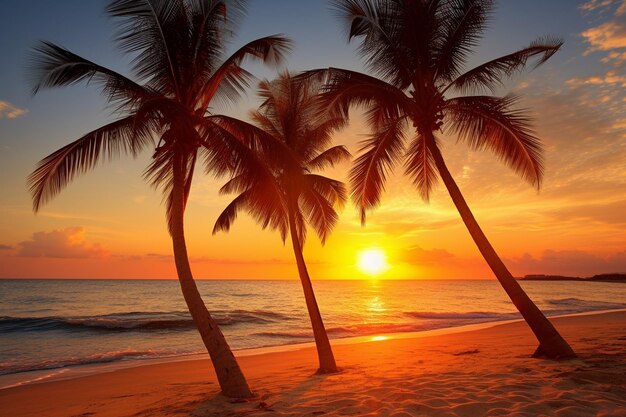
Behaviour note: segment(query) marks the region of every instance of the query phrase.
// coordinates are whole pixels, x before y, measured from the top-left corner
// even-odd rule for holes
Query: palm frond
[[[329,234],[337,222],[338,216],[332,204],[322,195],[313,188],[304,188],[300,194],[299,202],[303,215],[315,231],[323,246]],[[300,241],[303,243],[305,239],[301,237]]]
[[[322,108],[338,112],[347,119],[350,106],[360,106],[377,108],[389,118],[394,118],[409,112],[412,105],[408,96],[400,89],[386,82],[371,76],[354,71],[334,68],[306,71],[299,77],[316,77],[325,81],[325,85],[320,99]]]
[[[263,80],[258,86],[263,103],[251,116],[258,126],[243,124],[231,124],[229,119],[207,116],[236,141],[233,145],[227,145],[226,149],[233,149],[226,159],[231,158],[231,171],[236,174],[222,187],[221,192],[226,193],[230,192],[247,193],[246,203],[241,205],[248,212],[264,227],[278,228],[285,239],[283,227],[288,226],[301,245],[306,241],[307,221],[317,230],[321,239],[325,240],[330,227],[336,220],[335,206],[340,206],[346,199],[346,190],[342,183],[308,172],[314,168],[322,168],[343,160],[347,155],[347,150],[340,145],[326,150],[329,133],[346,123],[343,118],[339,118],[331,111],[327,117],[321,117],[315,82],[293,78],[286,72],[274,81]],[[238,161],[232,157],[239,152],[252,154]],[[223,225],[229,219],[233,219],[232,210],[225,214]]]
[[[267,134],[271,136],[275,139],[284,137],[282,127],[276,120],[274,120],[267,115],[258,111],[249,112],[249,117],[256,126]]]
[[[358,50],[370,69],[395,86],[401,88],[410,85],[413,71],[415,65],[405,43],[401,41],[404,27],[402,20],[404,8],[394,2],[389,2],[373,0],[334,0],[331,4],[340,18],[344,21],[344,26],[347,30],[348,39],[360,38],[361,42]],[[414,6],[422,2],[412,2]]]
[[[248,180],[248,187],[233,200],[220,215],[217,220],[213,230],[213,235],[222,230],[227,232],[236,218],[238,211],[244,210],[260,224],[263,229],[268,228],[279,231],[282,239],[285,240],[288,227],[288,218],[285,200],[283,195],[273,182],[273,181],[266,178],[258,178],[254,181]]]
[[[447,0],[445,7],[446,19],[441,19],[445,31],[441,45],[438,49],[436,56],[437,68],[436,78],[446,82],[450,82],[459,75],[462,67],[465,63],[468,56],[476,46],[488,23],[494,4],[493,0]]]
[[[537,59],[531,69],[534,69],[544,63],[558,51],[563,44],[562,40],[554,38],[540,38],[532,43],[527,47],[513,53],[492,60],[466,72],[455,79],[446,89],[453,88],[464,93],[478,91],[482,89],[487,89],[494,93],[497,87],[502,86],[504,78],[512,76],[514,73],[522,71],[526,66],[530,59]]]
[[[238,174],[234,176],[225,183],[219,190],[219,194],[223,195],[228,194],[237,193],[241,194],[250,188],[250,184],[246,181],[247,179],[245,175]]]
[[[243,18],[245,1],[237,0],[187,0],[186,4],[189,15],[190,29],[190,49],[188,55],[189,61],[186,67],[192,69],[194,76],[190,83],[197,86],[202,86],[214,71],[224,51],[226,43],[226,33],[232,33],[235,25]]]
[[[246,14],[246,0],[186,0],[186,5],[189,12],[192,16],[197,16],[216,15],[227,24],[227,29],[234,31]]]
[[[330,203],[334,207],[341,209],[347,200],[347,190],[345,185],[343,182],[320,175],[314,174],[306,174],[304,177],[304,188],[310,188],[314,190]]]
[[[437,170],[433,156],[426,142],[425,137],[418,136],[412,140],[411,145],[407,152],[407,159],[405,163],[405,169],[408,176],[412,178],[413,182],[424,201],[428,202],[431,190],[437,182],[438,176]],[[432,146],[437,146],[436,141]]]
[[[174,159],[176,155],[175,148],[171,145],[176,139],[171,131],[167,131],[160,137],[160,142],[164,142],[169,145],[164,145],[157,148],[148,167],[144,170],[143,175],[144,179],[154,187],[162,189],[167,199],[171,191],[173,183],[173,173]]]
[[[502,98],[485,96],[473,96],[453,99],[447,102],[446,114],[449,119],[450,133],[455,133],[473,149],[490,149],[502,160],[525,180],[538,188],[540,187],[543,174],[543,149],[540,141],[535,135],[531,127],[532,119],[524,109],[514,109],[519,99],[515,96],[507,96]]]
[[[88,82],[94,82],[100,86],[110,102],[119,102],[121,107],[134,105],[139,99],[145,99],[154,95],[151,91],[128,78],[114,71],[81,57],[54,43],[43,41],[35,48],[28,70],[30,77],[34,80],[33,95],[43,88],[48,88],[72,85],[83,81]]]
[[[301,206],[298,201],[294,204],[288,204],[289,213],[293,218],[293,224],[290,223],[290,233],[295,233],[298,239],[299,247],[300,251],[302,251],[304,247],[306,241],[307,235],[307,219],[302,211]]]
[[[274,196],[280,195],[279,187],[276,182],[272,164],[268,164],[265,156],[270,154],[279,161],[290,160],[280,153],[285,151],[284,147],[277,148],[270,146],[264,150],[255,148],[252,140],[241,138],[237,132],[233,132],[218,123],[214,123],[216,116],[204,118],[203,124],[200,128],[200,134],[202,138],[202,150],[204,162],[207,171],[219,175],[229,174],[238,179],[229,181],[232,187],[239,181],[238,189],[244,189],[246,185],[261,184],[265,189],[264,194]],[[251,129],[246,132],[260,133],[251,126],[241,121],[237,124],[240,128],[247,125]],[[268,223],[265,218],[263,222],[266,228]],[[254,214],[261,219],[261,214]],[[266,190],[273,186],[271,192]],[[278,226],[274,227],[281,230]]]
[[[350,181],[352,188],[351,197],[361,212],[361,222],[365,225],[366,210],[376,207],[379,203],[381,194],[384,190],[386,178],[390,171],[403,155],[405,137],[404,132],[405,125],[404,118],[388,121],[388,125],[373,133],[368,140],[363,141],[360,149],[361,155],[355,161],[350,171]]]
[[[177,61],[177,50],[188,45],[188,21],[181,24],[180,19],[185,17],[184,8],[179,0],[112,0],[106,8],[107,14],[119,20],[119,27],[116,41],[122,50],[129,54],[135,55],[133,62],[134,71],[140,79],[145,79],[154,88],[163,93],[181,96],[180,81],[180,75],[181,67]]]
[[[330,167],[332,167],[341,162],[349,160],[352,156],[345,146],[341,145],[338,145],[333,147],[329,148],[322,152],[306,163],[307,168],[313,171],[316,170],[321,170]]]
[[[235,145],[235,149],[239,149],[246,154],[250,152],[258,152],[266,154],[272,154],[276,157],[292,153],[291,149],[288,148],[283,141],[279,140],[276,136],[265,130],[254,125],[233,117],[222,115],[214,115],[204,117],[205,121],[218,128],[222,135],[226,135],[224,140]],[[241,144],[245,147],[240,149]],[[238,143],[231,141],[237,141]]]
[[[150,124],[136,125],[134,117],[128,116],[86,134],[77,140],[57,150],[39,162],[36,168],[28,177],[29,188],[33,198],[33,208],[37,212],[43,204],[55,196],[76,176],[94,168],[103,157],[109,159],[113,158],[121,154],[130,154],[134,156],[141,150],[153,142],[151,134],[154,130]]]
[[[323,113],[317,108],[312,111],[309,117],[313,120],[311,124],[305,124],[306,128],[303,134],[308,139],[301,142],[300,146],[301,150],[299,151],[304,160],[310,160],[326,150],[333,140],[333,135],[343,128],[348,124],[348,119],[342,116],[334,117],[330,111]]]
[[[199,127],[199,134],[202,139],[201,143],[205,170],[206,173],[211,173],[216,176],[231,175],[235,176],[243,173],[243,170],[253,166],[255,167],[262,168],[261,162],[256,152],[248,146],[235,135],[223,127],[211,120],[205,120]]]
[[[270,65],[278,65],[284,62],[285,55],[291,51],[292,42],[281,34],[256,39],[241,47],[222,63],[206,81],[198,93],[199,100],[197,108],[205,110],[215,95],[231,101],[237,98],[248,86],[253,77],[241,66],[249,59],[254,59]]]
[[[226,207],[218,217],[214,225],[212,233],[214,235],[221,231],[226,232],[230,230],[231,226],[236,219],[238,212],[245,209],[248,204],[248,200],[250,196],[250,191],[244,191],[233,199]]]

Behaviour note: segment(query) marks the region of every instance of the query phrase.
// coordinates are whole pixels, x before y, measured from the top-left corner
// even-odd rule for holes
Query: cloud
[[[403,252],[402,260],[408,263],[422,265],[448,265],[458,263],[459,259],[453,254],[444,249],[425,249],[419,246],[413,246]]]
[[[295,261],[291,259],[268,258],[264,259],[243,259],[223,258],[201,257],[190,257],[189,260],[192,263],[203,263],[225,265],[276,265],[293,264]],[[147,259],[162,262],[174,262],[174,255],[155,253],[148,253],[143,256],[128,257],[125,259],[136,260]],[[322,262],[315,260],[307,260],[307,264],[318,264]]]
[[[73,228],[60,229],[49,232],[37,232],[33,234],[30,240],[19,243],[17,256],[24,257],[76,258],[102,258],[108,256],[109,252],[98,244],[91,244],[85,240],[85,229],[82,227],[71,227]]]
[[[611,86],[617,86],[626,87],[626,75],[619,74],[615,71],[612,70],[603,75],[594,75],[582,78],[574,78],[567,80],[567,84],[572,87],[579,87],[585,85],[591,85],[602,86],[606,85]]]
[[[594,11],[598,9],[603,9],[608,7],[615,3],[615,0],[591,0],[579,6],[580,9],[586,12],[590,12]]]
[[[615,273],[626,272],[626,251],[622,252],[617,252],[606,256],[602,256],[582,251],[574,250],[562,251],[547,249],[539,257],[535,258],[529,254],[525,254],[521,257],[507,260],[505,262],[516,276],[531,274],[551,274],[588,277],[596,274],[607,273]]]
[[[22,116],[26,114],[27,110],[18,107],[6,101],[0,100],[0,120],[5,118],[10,119],[14,119]]]
[[[606,22],[596,27],[592,27],[581,34],[590,45],[590,51],[594,51],[598,50],[605,51],[616,49],[626,48],[626,24],[618,20]]]
[[[605,202],[625,185],[623,163],[626,153],[623,143],[626,138],[626,89],[618,86],[615,72],[609,71],[606,76],[598,76],[596,80],[570,79],[563,88],[555,88],[544,81],[537,81],[527,90],[525,103],[535,114],[540,115],[537,119],[538,131],[546,146],[546,176],[541,194],[543,198],[558,198],[561,207],[565,204],[579,205],[583,202],[595,204],[600,201]],[[622,75],[622,82],[626,82],[626,75]]]
[[[599,14],[601,17],[611,12],[611,18],[598,25],[590,28],[581,33],[582,36],[589,45],[586,53],[598,51],[608,52],[608,54],[603,60],[603,62],[613,62],[617,65],[621,65],[626,59],[626,17],[626,0],[614,1],[605,0],[603,1],[593,1],[586,3],[581,6],[582,10]],[[618,5],[617,9],[614,5]]]
[[[557,209],[549,209],[546,213],[552,215],[552,219],[558,221],[569,220],[589,222],[603,223],[617,226],[626,225],[626,200],[611,202],[590,204],[584,202],[577,206],[560,207]]]
[[[0,250],[9,250],[13,249],[13,247],[9,245],[1,244],[0,245]]]
[[[134,197],[133,197],[132,201],[137,204],[143,204],[146,200],[146,195],[138,195]]]

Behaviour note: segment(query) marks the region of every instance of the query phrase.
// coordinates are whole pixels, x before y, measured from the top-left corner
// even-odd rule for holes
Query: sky
[[[535,71],[514,76],[498,94],[515,93],[523,96],[523,106],[534,114],[536,131],[545,146],[546,170],[543,185],[539,191],[521,180],[490,153],[472,151],[453,137],[442,138],[442,151],[451,172],[490,241],[514,275],[549,274],[588,276],[601,273],[626,272],[626,0],[525,0],[501,0],[483,40],[468,63],[468,68],[526,46],[541,35],[560,36],[565,46],[547,63]],[[128,75],[130,60],[114,48],[115,25],[104,13],[105,1],[61,0],[1,0],[0,11],[0,278],[176,278],[161,196],[141,178],[150,154],[113,160],[80,177],[35,215],[25,181],[39,159],[113,118],[98,90],[84,84],[31,94],[32,84],[25,69],[33,46],[40,40],[51,40],[83,56]],[[313,279],[399,279],[460,278],[493,279],[441,183],[427,204],[422,201],[400,167],[391,175],[380,207],[369,214],[366,227],[361,227],[357,209],[350,203],[341,211],[339,223],[323,247],[311,232],[304,252]],[[216,192],[225,180],[196,175],[185,219],[189,254],[196,279],[296,279],[297,272],[290,244],[284,245],[278,233],[262,229],[243,213],[229,233],[211,234],[214,221],[230,199]],[[264,35],[286,33],[296,44],[286,66],[293,71],[332,66],[366,71],[327,1],[250,0],[247,15],[232,41],[232,48]],[[335,135],[333,143],[346,145],[354,155],[367,132],[357,109],[348,127]],[[359,252],[375,248],[384,251],[389,268],[374,278],[357,267]],[[238,104],[218,109],[223,113],[243,118],[259,104],[253,87]],[[348,163],[325,172],[331,177],[346,180]],[[254,66],[249,69],[260,78],[272,78],[277,70]]]

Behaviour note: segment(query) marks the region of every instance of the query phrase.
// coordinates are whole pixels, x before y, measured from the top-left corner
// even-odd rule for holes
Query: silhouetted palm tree
[[[439,175],[443,181],[475,243],[497,278],[540,342],[537,353],[554,358],[574,357],[575,353],[522,289],[500,259],[480,228],[446,166],[440,150],[437,134],[443,127],[474,149],[490,149],[505,163],[533,185],[540,187],[543,170],[542,146],[539,139],[532,133],[530,115],[514,107],[519,100],[514,96],[464,95],[487,90],[493,91],[502,84],[503,78],[522,70],[531,59],[536,59],[535,66],[542,64],[563,45],[559,40],[539,39],[523,49],[490,61],[464,72],[468,56],[481,38],[493,8],[492,0],[334,0],[335,7],[347,26],[349,38],[360,39],[359,51],[369,68],[379,78],[352,71],[339,69],[317,70],[312,73],[328,77],[326,102],[347,111],[351,104],[366,105],[368,122],[373,132],[361,148],[362,155],[357,159],[351,171],[352,197],[361,208],[363,222],[365,211],[378,205],[388,171],[400,160],[404,160],[406,171],[426,201]]]
[[[250,397],[252,393],[219,327],[206,308],[193,278],[188,258],[184,234],[184,213],[190,190],[194,169],[199,157],[209,172],[219,175],[227,172],[239,174],[239,167],[254,165],[256,154],[250,151],[251,144],[241,143],[235,132],[244,123],[232,118],[212,114],[210,107],[218,100],[235,100],[251,79],[251,74],[241,67],[243,61],[251,58],[270,63],[279,62],[290,46],[288,39],[277,35],[254,40],[227,56],[226,43],[244,10],[242,1],[188,0],[114,0],[109,2],[106,12],[118,21],[120,30],[116,40],[122,51],[134,57],[132,70],[137,81],[94,63],[50,42],[43,42],[36,50],[34,59],[35,93],[42,88],[66,86],[82,81],[97,83],[113,107],[118,119],[85,135],[41,160],[29,179],[35,211],[57,194],[77,175],[95,167],[101,159],[109,159],[122,154],[135,155],[147,148],[154,149],[153,161],[145,171],[145,177],[166,196],[168,226],[172,237],[175,262],[182,291],[189,310],[210,355],[223,393],[235,397]]]
[[[321,316],[303,255],[307,223],[315,230],[323,244],[338,219],[334,206],[343,204],[346,199],[346,190],[342,182],[312,173],[351,157],[344,146],[329,147],[332,133],[346,123],[341,114],[321,111],[318,94],[320,86],[310,78],[297,83],[286,73],[273,81],[262,81],[259,86],[259,94],[264,100],[259,109],[250,115],[260,130],[255,135],[284,144],[285,152],[266,152],[264,156],[268,167],[273,173],[273,177],[235,176],[220,190],[224,193],[237,192],[237,196],[226,208],[216,221],[214,233],[220,230],[228,231],[239,210],[246,210],[265,228],[278,229],[284,241],[288,232],[290,234],[319,358],[319,373],[337,372],[336,363]]]

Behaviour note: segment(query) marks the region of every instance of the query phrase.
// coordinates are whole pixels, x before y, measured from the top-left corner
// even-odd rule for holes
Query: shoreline
[[[626,406],[626,311],[596,312],[553,318],[555,325],[579,356],[575,359],[559,361],[531,358],[537,342],[524,322],[500,323],[480,329],[419,337],[333,344],[336,359],[342,371],[335,374],[318,375],[315,348],[241,356],[239,362],[256,397],[248,401],[234,401],[222,395],[208,359],[188,360],[133,367],[77,378],[24,385],[0,391],[0,410],[13,417],[44,415],[48,417],[86,416],[95,417],[147,417],[156,415],[166,417],[216,417],[249,415],[298,417],[322,415],[329,417],[349,415],[403,417],[428,416],[436,417],[519,416],[590,416],[621,417]]]
[[[318,375],[315,348],[241,356],[238,361],[256,397],[247,401],[235,401],[222,395],[208,359],[188,360],[133,367],[78,378],[43,382],[0,390],[0,410],[12,417],[43,415],[47,417],[86,416],[95,417],[147,417],[156,415],[166,417],[231,417],[247,415],[300,417],[322,415],[329,417],[352,415],[364,416],[413,417],[417,416],[454,417],[499,416],[623,416],[626,409],[626,311],[596,312],[553,318],[555,325],[579,356],[572,360],[556,361],[530,358],[538,343],[526,324],[519,321],[463,332],[332,345],[341,373]]]
[[[69,380],[127,369],[171,363],[201,360],[209,360],[208,353],[203,352],[153,358],[124,360],[28,371],[0,376],[0,391],[12,388],[65,380]],[[332,346],[350,345],[388,340],[412,339],[456,334],[486,329],[501,325],[523,322],[523,318],[499,320],[411,332],[386,333],[331,339]],[[234,355],[238,358],[297,351],[305,349],[311,349],[315,347],[315,342],[304,342],[288,344],[233,350]],[[550,319],[595,315],[618,312],[626,312],[626,309],[611,309],[549,316]]]

